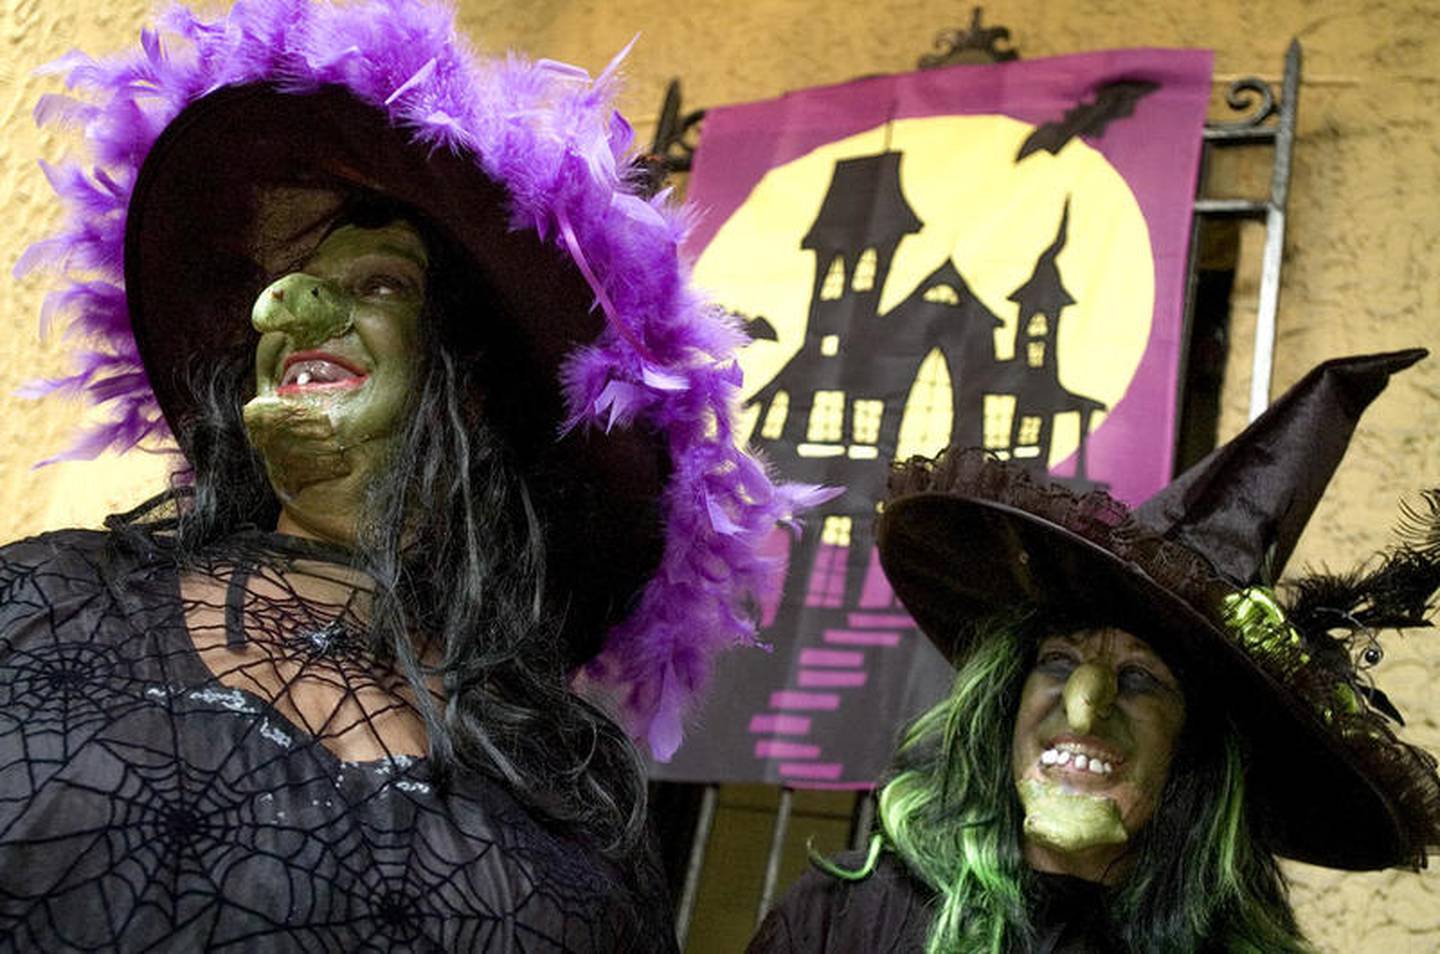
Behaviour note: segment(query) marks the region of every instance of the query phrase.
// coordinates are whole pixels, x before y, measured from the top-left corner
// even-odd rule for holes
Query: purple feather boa
[[[682,210],[634,195],[623,176],[632,130],[611,105],[620,54],[597,79],[571,65],[518,58],[481,62],[454,28],[452,8],[408,0],[371,0],[345,5],[298,0],[238,0],[227,15],[208,20],[183,7],[167,12],[160,31],[142,31],[140,50],[107,61],[72,52],[49,69],[66,74],[71,95],[44,97],[35,110],[37,122],[79,126],[90,148],[92,164],[44,168],[69,214],[60,234],[31,246],[15,268],[18,276],[43,265],[58,269],[66,283],[46,300],[41,326],[60,320],[78,344],[71,376],[33,386],[30,394],[79,393],[110,408],[111,419],[84,434],[61,458],[81,458],[170,438],[138,356],[124,294],[122,253],[127,205],[140,165],[165,126],[187,105],[222,86],[266,81],[300,92],[335,83],[386,112],[425,146],[468,150],[484,173],[509,189],[511,226],[531,230],[567,251],[590,283],[609,321],[599,338],[571,353],[561,371],[570,428],[646,424],[664,436],[675,468],[662,500],[667,535],[661,564],[631,616],[610,632],[601,653],[576,680],[615,699],[629,730],[663,760],[680,745],[685,708],[704,684],[717,651],[757,641],[748,601],[782,570],[760,550],[768,533],[829,494],[819,488],[774,483],[763,464],[736,445],[731,427],[741,379],[733,354],[744,340],[728,317],[695,294],[677,250],[688,223]]]

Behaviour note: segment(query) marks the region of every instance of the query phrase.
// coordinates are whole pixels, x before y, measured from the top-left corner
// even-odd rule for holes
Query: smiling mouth
[[[1072,776],[1103,778],[1112,777],[1116,767],[1123,764],[1123,759],[1114,754],[1080,743],[1062,741],[1054,743],[1043,751],[1039,759],[1039,766],[1042,773],[1056,773]]]
[[[360,387],[368,377],[365,371],[346,359],[330,353],[308,351],[291,354],[284,360],[281,377],[275,392],[279,395],[288,395],[322,391],[349,390]]]

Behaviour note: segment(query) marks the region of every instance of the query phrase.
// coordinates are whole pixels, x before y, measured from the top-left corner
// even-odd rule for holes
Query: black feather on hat
[[[1365,673],[1379,658],[1378,630],[1425,625],[1440,581],[1440,490],[1425,494],[1423,506],[1407,509],[1401,542],[1372,567],[1349,575],[1313,576],[1282,589],[1283,599],[1270,590],[1348,445],[1359,416],[1395,374],[1427,354],[1414,350],[1332,360],[1315,368],[1250,426],[1133,511],[1099,491],[1080,496],[976,450],[951,449],[934,458],[897,463],[876,532],[882,562],[896,592],[925,632],[954,661],[968,653],[969,621],[1012,605],[1053,605],[1089,614],[1141,634],[1184,678],[1226,687],[1225,705],[1249,740],[1251,803],[1283,856],[1324,866],[1356,870],[1424,866],[1427,849],[1440,846],[1440,781],[1432,755],[1397,739],[1390,727],[1401,715]]]

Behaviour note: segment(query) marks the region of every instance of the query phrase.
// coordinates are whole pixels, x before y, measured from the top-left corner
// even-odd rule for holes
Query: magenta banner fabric
[[[879,77],[708,111],[688,192],[704,216],[689,245],[698,281],[743,321],[753,340],[743,353],[745,425],[752,441],[787,479],[844,486],[847,492],[810,517],[802,535],[776,534],[776,555],[789,562],[785,588],[760,607],[771,652],[740,651],[725,657],[687,743],[656,777],[697,781],[769,781],[801,786],[864,787],[884,771],[899,726],[946,691],[951,668],[914,628],[880,572],[873,548],[872,524],[891,459],[933,454],[951,442],[980,447],[1081,488],[1098,488],[1135,504],[1168,482],[1175,438],[1187,251],[1212,59],[1206,51],[1146,49],[1105,52]]]

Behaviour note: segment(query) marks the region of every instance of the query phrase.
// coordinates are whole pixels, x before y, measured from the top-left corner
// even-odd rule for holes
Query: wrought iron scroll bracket
[[[922,55],[916,63],[921,70],[967,63],[1012,61],[1019,58],[1019,53],[1010,44],[1010,30],[1004,26],[982,27],[983,7],[973,7],[971,22],[968,28],[944,30],[937,34],[933,44],[935,52]]]
[[[1208,124],[1210,129],[1220,131],[1255,129],[1276,113],[1277,101],[1273,89],[1269,83],[1257,77],[1245,77],[1233,82],[1226,93],[1226,104],[1237,113],[1250,112],[1238,120]]]
[[[667,86],[654,137],[649,151],[638,159],[649,182],[651,192],[658,191],[669,174],[676,172],[690,172],[695,150],[695,136],[706,111],[701,109],[682,114],[682,98],[679,78],[671,80]]]
[[[671,173],[691,171],[696,146],[695,139],[705,114],[705,109],[683,112],[680,79],[670,80],[665,92],[654,138],[648,152],[638,158],[637,163],[652,193],[659,190]],[[973,7],[969,28],[944,30],[937,34],[934,43],[935,52],[921,56],[917,62],[921,70],[964,63],[1005,62],[1019,59],[1019,53],[1010,43],[1011,31],[1004,26],[982,26],[983,7]]]

